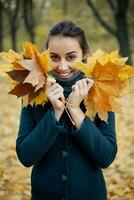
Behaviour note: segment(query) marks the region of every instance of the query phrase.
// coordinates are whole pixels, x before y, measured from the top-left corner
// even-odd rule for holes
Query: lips
[[[56,71],[55,74],[60,77],[63,78],[68,78],[72,76],[73,75],[73,71],[63,73],[59,72]]]
[[[65,77],[71,76],[69,75],[73,73],[71,72],[67,72],[69,73],[57,73],[60,75],[58,76]]]

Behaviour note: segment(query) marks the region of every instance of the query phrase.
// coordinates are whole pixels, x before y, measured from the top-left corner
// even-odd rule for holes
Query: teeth
[[[64,74],[59,74],[62,76],[66,76],[70,74],[71,73],[68,73]]]

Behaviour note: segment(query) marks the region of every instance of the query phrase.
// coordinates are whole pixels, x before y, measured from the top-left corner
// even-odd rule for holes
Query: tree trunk
[[[129,2],[129,0],[121,0],[123,1],[117,0],[113,1],[111,0],[107,0],[107,1],[111,8],[115,19],[116,26],[115,28],[110,25],[112,24],[108,24],[103,18],[100,13],[96,8],[91,0],[87,0],[88,5],[89,5],[92,10],[94,14],[94,15],[100,24],[109,32],[116,37],[120,47],[120,54],[125,57],[128,56],[128,60],[127,62],[128,64],[132,64],[131,55],[130,45],[129,40],[128,28],[127,19],[127,14]]]
[[[68,11],[68,0],[63,0],[63,15],[67,15]]]
[[[23,12],[25,25],[28,33],[32,42],[34,43],[35,39],[34,29],[35,25],[35,20],[33,12],[33,1],[31,0],[24,0],[23,3]]]
[[[16,0],[14,3],[15,7],[13,9],[12,6],[12,1],[9,1],[8,3],[8,7],[4,5],[4,0],[3,3],[3,8],[5,12],[6,13],[9,20],[9,26],[11,41],[13,50],[17,50],[16,39],[17,32],[19,24],[18,23],[18,17],[19,11],[21,4],[20,5],[21,1],[20,0]]]
[[[16,51],[17,50],[16,39],[17,35],[16,37],[17,30],[16,27],[12,24],[10,27],[11,38],[12,44],[12,49]],[[11,21],[10,24],[12,21],[11,19]]]
[[[118,1],[118,11],[115,15],[115,20],[117,28],[117,37],[120,47],[120,54],[123,56],[128,56],[128,62],[126,63],[131,64],[132,64],[131,55],[130,45],[129,41],[128,30],[128,26],[126,12],[128,6],[128,2],[127,0],[123,6],[122,7],[121,2]]]

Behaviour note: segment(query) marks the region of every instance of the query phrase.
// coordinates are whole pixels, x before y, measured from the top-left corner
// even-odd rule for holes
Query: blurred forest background
[[[51,26],[57,22],[63,20],[71,20],[84,29],[91,48],[91,53],[99,48],[106,51],[110,52],[118,48],[120,49],[120,54],[123,56],[129,56],[128,64],[131,64],[134,59],[134,0],[49,0],[0,0],[0,51],[7,51],[11,48],[19,52],[20,52],[24,41],[31,41],[37,44],[42,51],[45,47],[45,43],[47,35]],[[19,118],[21,106],[20,101],[13,96],[7,95],[8,89],[1,78],[0,81],[0,200],[30,200],[30,178],[31,168],[26,168],[18,161],[15,150],[15,144],[19,123]],[[134,94],[133,79],[128,92],[121,100],[121,101],[124,106],[124,114],[116,114],[116,127],[118,147],[118,152],[115,160],[109,168],[103,170],[105,176],[108,192],[108,200],[134,200],[134,144],[133,128],[134,112]]]

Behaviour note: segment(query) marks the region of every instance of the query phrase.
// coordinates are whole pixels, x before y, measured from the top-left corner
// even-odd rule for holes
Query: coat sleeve
[[[21,110],[20,118],[20,122],[19,126],[18,135],[16,139],[16,150],[18,158],[23,165],[27,167],[30,167],[35,164],[40,160],[42,156],[44,156],[49,149],[52,145],[59,134],[62,130],[63,129],[63,125],[56,119],[53,108],[50,108],[44,115],[40,122],[35,126],[35,124],[32,111],[30,106],[26,106],[28,107],[23,107]]]
[[[115,113],[113,112],[108,112],[108,123],[107,123],[99,118],[100,117],[97,117],[96,124],[87,116],[85,116],[85,118],[82,123],[79,129],[76,129],[71,132],[72,136],[81,147],[81,148],[88,157],[100,167],[102,168],[106,168],[107,167],[111,164],[115,157],[117,152],[117,144],[115,128]],[[97,127],[96,125],[97,123]]]

